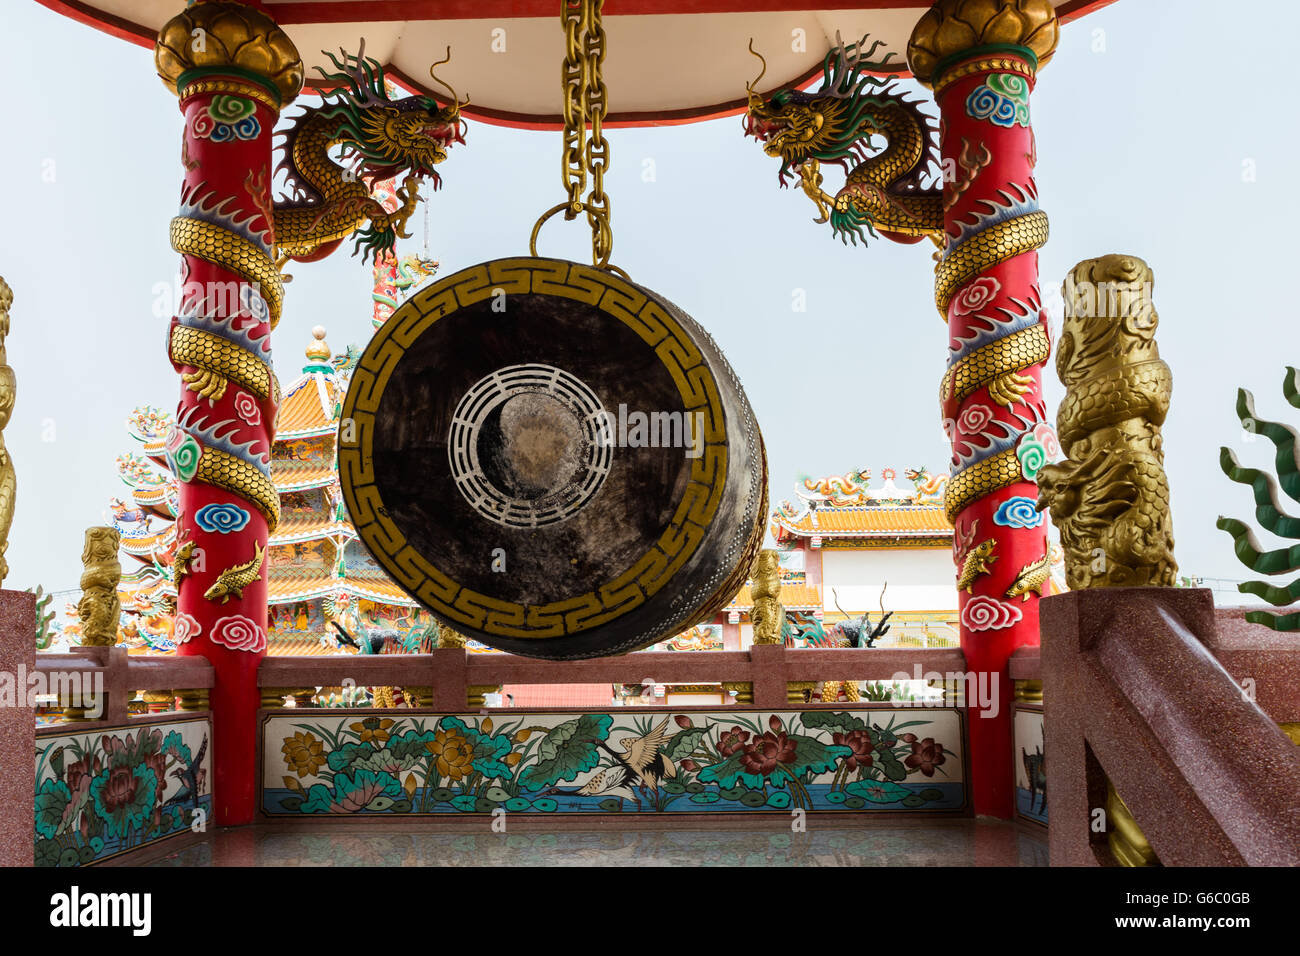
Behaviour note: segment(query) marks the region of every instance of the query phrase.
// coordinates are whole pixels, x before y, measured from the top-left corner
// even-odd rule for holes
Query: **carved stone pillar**
[[[968,701],[974,812],[1008,819],[1014,811],[1012,779],[1006,768],[1014,745],[1008,659],[1017,646],[1038,643],[1038,604],[1049,566],[1045,525],[1035,510],[1037,470],[1054,450],[1055,439],[1041,391],[1041,370],[1050,348],[1041,308],[1036,249],[1047,240],[1047,220],[1039,208],[1033,172],[1036,152],[1028,105],[1037,73],[1056,48],[1058,24],[1051,0],[940,0],[917,22],[908,47],[908,62],[917,79],[933,89],[941,116],[940,145],[944,171],[944,240],[936,273],[935,303],[950,327],[946,369],[940,387],[943,422],[953,444],[952,476],[946,488],[946,510],[954,525],[962,646],[970,671],[990,674],[986,686],[997,691],[993,701]]]
[[[267,594],[265,559],[268,537],[279,520],[278,497],[270,479],[270,456],[280,389],[270,363],[270,333],[278,320],[283,292],[275,264],[271,186],[272,132],[281,109],[298,94],[303,80],[303,65],[291,41],[264,12],[242,3],[212,1],[193,4],[162,26],[154,59],[161,79],[178,97],[185,122],[181,154],[184,180],[179,214],[171,223],[172,246],[182,254],[183,294],[168,337],[169,358],[183,381],[175,425],[167,440],[168,461],[179,483],[176,634],[179,655],[202,655],[212,663],[216,682],[209,695],[214,724],[215,823],[228,826],[251,822],[256,808],[257,670],[266,648]]]

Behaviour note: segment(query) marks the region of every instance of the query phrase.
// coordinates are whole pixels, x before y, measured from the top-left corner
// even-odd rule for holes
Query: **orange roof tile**
[[[403,590],[397,584],[385,579],[355,578],[347,578],[342,582],[348,591],[360,597],[383,602],[413,606],[417,603]]]
[[[268,603],[285,603],[289,601],[302,600],[325,595],[339,590],[342,582],[325,574],[305,575],[292,574],[288,575],[278,575],[273,572],[268,579]]]
[[[281,521],[274,534],[270,535],[270,544],[274,546],[323,537],[345,536],[356,537],[355,530],[350,522],[332,520],[321,514],[311,514],[282,514]]]
[[[917,506],[852,506],[846,507],[824,506],[793,519],[779,513],[773,514],[773,527],[798,536],[897,537],[949,535],[953,529],[941,505]]]
[[[330,433],[336,429],[337,421],[334,417],[335,405],[343,399],[343,392],[335,382],[332,375],[320,372],[309,372],[292,382],[285,391],[277,416],[276,424],[277,440]]]
[[[278,492],[330,485],[335,479],[335,471],[332,462],[310,461],[306,462],[284,459],[272,459],[272,480]]]
[[[822,599],[819,590],[814,586],[803,583],[784,583],[777,598],[784,607],[791,610],[822,609]],[[725,610],[747,610],[753,606],[750,585],[746,584],[727,606]]]
[[[286,657],[317,656],[338,656],[338,648],[330,644],[322,644],[318,636],[292,637],[278,637],[273,634],[268,637],[267,648],[268,656]]]
[[[413,607],[418,604],[398,586],[385,578],[360,578],[352,577],[340,579],[318,571],[303,573],[291,571],[273,572],[268,580],[268,603],[276,604],[309,599],[343,591],[359,598],[385,603]]]

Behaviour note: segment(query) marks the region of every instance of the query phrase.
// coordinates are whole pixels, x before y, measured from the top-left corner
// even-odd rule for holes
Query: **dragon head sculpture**
[[[451,93],[451,102],[443,108],[433,97],[414,95],[396,100],[389,97],[383,69],[377,61],[364,55],[364,39],[355,57],[342,50],[343,60],[327,53],[338,72],[320,71],[325,79],[338,85],[324,96],[323,118],[338,123],[338,140],[348,148],[358,163],[354,171],[367,179],[383,179],[405,172],[420,178],[430,177],[437,189],[441,180],[433,167],[446,160],[448,149],[455,143],[464,143],[461,109],[469,100],[460,101],[453,88],[437,78],[434,69],[450,61],[450,47],[445,58],[430,68],[431,77]]]
[[[765,98],[756,90],[767,64],[750,42],[750,50],[763,64],[759,76],[747,85],[748,103],[743,131],[761,142],[766,155],[782,160],[777,177],[784,188],[791,171],[798,174],[801,188],[817,206],[820,216],[814,221],[831,223],[833,232],[846,242],[881,234],[900,242],[914,242],[927,235],[937,239],[942,229],[941,190],[921,185],[925,173],[936,161],[929,119],[893,85],[888,75],[900,69],[891,64],[892,52],[879,61],[869,60],[883,42],[844,44],[836,34],[836,43],[823,60],[824,82],[816,93],[784,88]],[[840,165],[846,173],[846,185],[834,196],[822,189],[822,163]]]
[[[761,74],[746,86],[749,104],[745,116],[745,133],[761,141],[765,154],[783,160],[778,176],[784,187],[788,174],[811,160],[846,165],[851,159],[866,160],[866,141],[879,127],[869,107],[883,105],[872,94],[886,91],[889,82],[864,71],[889,69],[890,53],[879,63],[862,62],[883,44],[878,40],[865,50],[866,36],[858,44],[842,45],[837,34],[837,46],[829,51],[824,62],[825,81],[814,94],[794,89],[778,90],[765,100],[756,90],[766,70],[766,60],[750,46],[750,52],[762,62]]]
[[[356,254],[376,259],[393,249],[397,237],[408,237],[404,227],[419,203],[418,183],[428,177],[436,190],[441,181],[434,167],[446,160],[451,145],[464,142],[463,100],[433,72],[451,56],[431,66],[431,77],[451,93],[447,107],[430,96],[416,95],[394,100],[380,63],[364,55],[364,39],[355,55],[340,50],[341,58],[325,51],[336,71],[319,70],[331,87],[319,108],[308,108],[287,132],[281,169],[286,173],[286,200],[275,202],[274,231],[280,264],[289,259],[311,261],[329,254],[346,236],[355,232]],[[374,193],[376,183],[406,175],[386,202]]]

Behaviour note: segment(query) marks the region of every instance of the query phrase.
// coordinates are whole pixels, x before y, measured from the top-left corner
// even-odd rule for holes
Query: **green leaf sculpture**
[[[54,635],[51,628],[55,612],[49,608],[52,601],[53,595],[44,593],[42,587],[38,585],[33,592],[29,587],[28,591],[36,595],[36,646],[38,650],[44,650],[50,646]]]
[[[1231,449],[1221,447],[1220,467],[1231,480],[1251,486],[1256,504],[1255,517],[1261,527],[1283,538],[1300,539],[1300,519],[1285,513],[1278,502],[1278,486],[1294,501],[1300,505],[1300,464],[1297,460],[1297,433],[1292,427],[1258,418],[1255,413],[1253,396],[1246,389],[1239,389],[1236,410],[1247,432],[1264,435],[1274,444],[1276,478],[1258,469],[1241,467]],[[1220,516],[1215,527],[1232,535],[1236,556],[1251,570],[1268,576],[1300,571],[1300,543],[1271,551],[1263,551],[1251,528],[1237,519]],[[1286,606],[1300,598],[1300,577],[1284,588],[1261,581],[1249,581],[1238,585],[1239,592],[1257,595],[1275,606]],[[1266,611],[1250,611],[1245,616],[1246,620],[1280,631],[1300,631],[1300,613],[1276,614]],[[1293,407],[1300,408],[1300,390],[1297,386],[1297,369],[1288,366],[1282,392]]]

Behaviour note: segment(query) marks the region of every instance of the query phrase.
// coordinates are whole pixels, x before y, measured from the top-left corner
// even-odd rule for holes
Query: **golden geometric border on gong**
[[[338,463],[343,496],[358,534],[381,566],[413,596],[446,618],[485,633],[514,638],[556,638],[579,633],[622,616],[652,598],[697,551],[719,507],[725,489],[729,463],[725,418],[714,374],[693,341],[661,304],[612,273],[575,263],[529,258],[510,258],[486,262],[451,275],[414,295],[376,332],[355,367],[341,414]],[[414,549],[393,522],[380,496],[373,465],[374,421],[393,372],[408,348],[434,323],[467,306],[492,297],[499,290],[507,295],[537,294],[568,299],[596,307],[623,323],[649,345],[674,381],[686,412],[704,415],[704,452],[693,460],[690,480],[673,518],[660,538],[629,569],[587,593],[540,605],[514,603],[462,586]],[[341,438],[346,423],[351,421],[354,443],[346,445]]]

